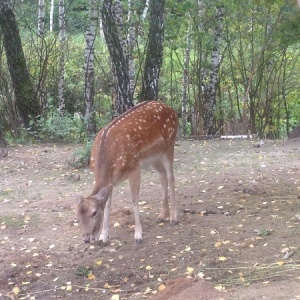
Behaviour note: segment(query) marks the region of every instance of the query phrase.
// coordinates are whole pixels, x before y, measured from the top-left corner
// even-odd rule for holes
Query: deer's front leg
[[[107,243],[109,235],[109,220],[111,208],[112,198],[112,194],[111,194],[107,201],[106,206],[105,204],[103,219],[102,226],[102,230],[100,235],[99,240],[103,242],[104,244]]]
[[[143,234],[140,220],[139,207],[138,208],[139,196],[140,184],[141,178],[140,169],[138,168],[130,175],[129,180],[131,191],[131,196],[135,220],[135,234],[134,236],[136,245],[138,245],[142,243],[142,234]]]

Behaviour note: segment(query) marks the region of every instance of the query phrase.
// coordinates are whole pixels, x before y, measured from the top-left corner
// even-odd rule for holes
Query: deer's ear
[[[108,186],[103,188],[95,195],[94,196],[95,199],[100,202],[105,201],[108,199],[110,191],[109,187],[111,186]]]
[[[83,203],[84,198],[80,195],[76,196],[76,203],[79,205],[82,201]]]

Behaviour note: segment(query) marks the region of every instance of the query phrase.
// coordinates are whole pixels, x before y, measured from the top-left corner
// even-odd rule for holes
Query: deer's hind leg
[[[135,233],[134,237],[135,239],[135,243],[138,245],[142,243],[142,235],[143,233],[141,224],[140,220],[139,207],[138,208],[139,196],[141,177],[140,170],[141,169],[137,168],[129,175],[129,180],[131,191],[131,198],[133,206],[135,221]]]
[[[154,163],[153,164],[153,168],[159,173],[161,182],[162,194],[162,206],[157,222],[165,222],[167,217],[169,216],[168,194],[168,182],[167,173],[165,168],[161,162],[162,161],[158,161]]]

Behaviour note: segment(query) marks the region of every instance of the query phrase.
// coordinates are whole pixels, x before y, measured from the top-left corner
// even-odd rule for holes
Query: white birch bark
[[[85,57],[85,63],[84,67],[85,71],[85,85],[84,89],[85,109],[85,119],[87,123],[87,133],[92,134],[95,130],[93,115],[94,93],[94,83],[95,79],[94,72],[94,47],[96,35],[96,31],[98,23],[98,17],[97,0],[90,0],[89,17],[90,15],[90,23],[85,35],[86,42]]]
[[[53,23],[54,9],[55,3],[54,5],[54,0],[51,0],[50,5],[50,24],[49,28],[50,32],[53,32]]]
[[[64,94],[65,80],[65,76],[64,78],[65,72],[65,19],[64,4],[64,0],[59,0],[59,45],[60,49],[59,70],[59,78],[58,89],[59,107],[59,111],[62,116],[64,114],[65,104]]]
[[[142,14],[142,21],[144,21],[146,17],[147,13],[149,9],[149,1],[151,0],[146,0],[145,6]]]
[[[222,38],[223,22],[223,7],[218,7],[216,10],[216,20],[217,22],[215,27],[214,38],[214,48],[212,52],[211,58],[211,62],[210,79],[208,84],[204,86],[204,99],[203,103],[204,125],[204,132],[207,136],[212,134],[215,109],[216,97],[216,91],[218,80],[218,76],[220,64],[220,55]]]
[[[45,4],[44,0],[39,0],[38,7],[38,33],[40,37],[44,36],[45,20]]]
[[[189,74],[190,51],[190,31],[191,29],[189,25],[187,30],[186,37],[186,45],[184,61],[183,69],[182,88],[182,133],[184,138],[188,137],[187,136],[187,112],[188,94]]]
[[[133,99],[134,94],[135,82],[135,63],[133,55],[135,43],[135,29],[134,24],[132,4],[133,0],[128,0],[128,23],[129,25],[127,38],[128,52],[128,58],[129,86],[131,98]]]

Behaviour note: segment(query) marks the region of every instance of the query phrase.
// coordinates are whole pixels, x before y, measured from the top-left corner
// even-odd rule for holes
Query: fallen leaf
[[[90,272],[87,277],[89,280],[94,280],[95,278],[95,276],[91,273],[93,272]]]
[[[218,248],[222,246],[222,243],[220,242],[216,242],[215,244],[215,248],[216,247]]]
[[[275,263],[280,266],[281,266],[285,264],[285,262],[283,261],[279,261]]]
[[[119,295],[116,294],[112,296],[111,299],[112,300],[119,300],[119,298],[120,300]]]
[[[20,288],[17,286],[16,286],[12,289],[12,293],[16,295],[18,295],[20,292]]]
[[[227,259],[227,257],[221,256],[217,259],[220,261],[226,261]]]
[[[224,291],[225,289],[225,287],[220,285],[216,285],[218,286],[214,286],[215,289],[219,291]]]
[[[146,265],[146,270],[149,270],[154,269],[152,267],[148,265],[147,267]]]
[[[102,266],[102,260],[98,260],[97,262],[96,260],[96,264],[100,266],[101,264]]]
[[[161,284],[158,289],[160,291],[164,290],[166,287],[164,284]]]

